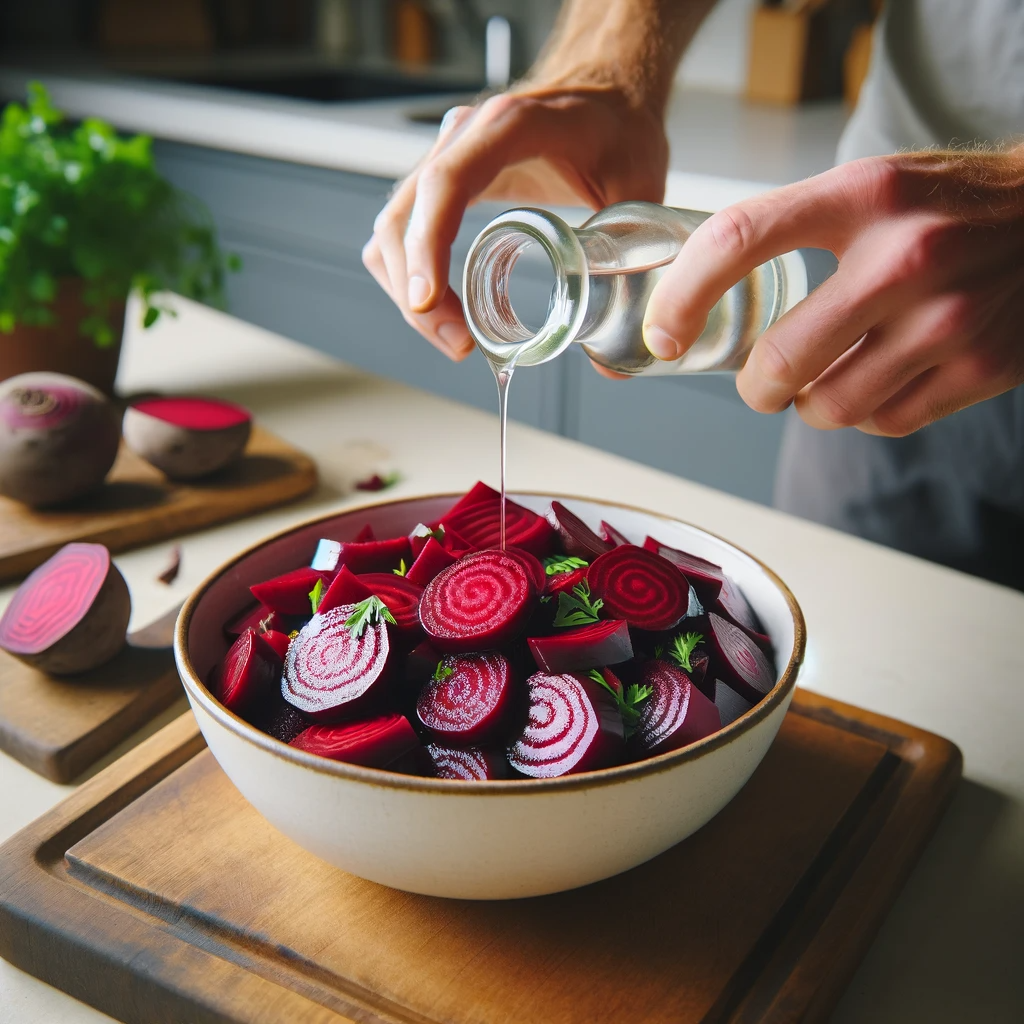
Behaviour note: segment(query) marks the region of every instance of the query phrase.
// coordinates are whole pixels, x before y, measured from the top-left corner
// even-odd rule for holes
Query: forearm
[[[531,88],[610,87],[621,90],[632,103],[662,114],[667,103],[678,62],[705,17],[715,4],[715,0],[565,0],[554,32],[523,84]]]

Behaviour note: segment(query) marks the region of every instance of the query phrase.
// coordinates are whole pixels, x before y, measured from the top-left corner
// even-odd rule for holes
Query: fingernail
[[[416,275],[410,278],[408,284],[408,300],[411,307],[416,309],[426,302],[430,295],[431,290],[428,282],[424,277]]]
[[[649,324],[644,327],[643,334],[645,345],[651,353],[661,360],[673,360],[678,358],[681,353],[681,345],[665,331],[656,325]]]
[[[462,324],[456,321],[451,321],[440,324],[436,331],[439,338],[454,355],[462,355],[473,343],[467,328]]]

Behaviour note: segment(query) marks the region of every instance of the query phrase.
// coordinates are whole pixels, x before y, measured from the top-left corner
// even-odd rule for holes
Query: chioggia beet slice
[[[435,675],[423,688],[416,703],[417,717],[432,736],[443,743],[458,745],[481,745],[498,737],[507,718],[512,701],[513,673],[508,659],[501,653],[492,652],[483,654],[457,655],[446,658],[438,665]]]
[[[711,606],[718,598],[724,584],[724,575],[720,566],[700,557],[664,544],[648,535],[644,543],[645,549],[660,555],[677,566],[689,582],[695,589],[700,600],[705,605]]]
[[[128,588],[105,546],[91,543],[72,543],[65,546],[31,573],[18,588],[0,619],[0,648],[43,672],[59,675],[77,674],[98,667],[118,654],[125,644],[131,604]]]
[[[465,557],[440,573],[425,588],[420,604],[420,622],[435,647],[447,654],[497,649],[514,638],[524,627],[536,603],[536,593],[533,580],[520,559],[500,551],[488,550]]]
[[[774,670],[765,654],[742,628],[714,613],[708,615],[711,636],[716,656],[716,664],[719,677],[746,700],[756,703],[773,688],[776,681]]]
[[[689,604],[689,584],[681,572],[663,557],[631,544],[623,544],[602,555],[589,567],[587,577],[592,595],[604,601],[603,614],[613,618],[624,619],[633,627],[653,631],[671,629],[686,615]]]
[[[641,684],[651,688],[651,693],[639,706],[639,716],[633,740],[650,756],[681,748],[697,741],[719,730],[722,724],[717,707],[692,681],[685,671],[663,661],[653,660],[644,664],[641,675]]]
[[[729,725],[751,709],[754,705],[743,698],[730,686],[720,680],[714,680],[714,702],[719,711],[723,727]]]
[[[278,689],[281,676],[282,660],[276,649],[254,630],[249,629],[238,637],[214,673],[213,682],[214,695],[229,710],[248,719],[257,716],[271,705]]]
[[[543,637],[530,637],[528,643],[538,667],[549,674],[583,670],[626,662],[634,656],[628,626],[624,620],[603,620],[567,631]]]
[[[598,684],[580,675],[536,673],[527,680],[529,712],[527,724],[508,748],[509,765],[522,774],[536,778],[551,778],[607,767],[620,761],[624,748],[624,731],[622,719],[608,691]]]
[[[271,610],[284,615],[310,615],[312,610],[309,595],[319,581],[324,588],[332,581],[333,573],[302,567],[266,581],[251,586],[250,591],[257,601]]]
[[[421,744],[407,718],[397,714],[387,714],[361,721],[332,726],[322,725],[310,726],[291,741],[290,746],[330,759],[367,767],[383,768],[412,751]]]
[[[372,591],[346,566],[342,566],[322,595],[316,612],[325,613],[343,605],[356,604],[372,596]]]
[[[433,763],[435,777],[463,781],[482,781],[506,779],[509,775],[509,767],[507,759],[503,751],[482,749],[477,747],[463,748],[446,746],[430,743],[425,748]]]
[[[589,562],[594,560],[600,555],[611,549],[613,543],[600,537],[590,529],[582,519],[558,501],[551,501],[551,519],[566,554],[584,559]]]
[[[359,581],[384,602],[395,619],[395,629],[404,634],[420,634],[419,607],[424,588],[404,577],[391,573],[367,573],[358,577]]]
[[[426,540],[406,574],[406,579],[421,586],[426,586],[438,573],[452,564],[457,559],[431,535]]]

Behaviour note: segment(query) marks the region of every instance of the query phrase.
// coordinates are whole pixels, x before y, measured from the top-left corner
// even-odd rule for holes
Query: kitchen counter
[[[1024,716],[1020,712],[1024,651],[1018,636],[1024,617],[1023,595],[823,528],[520,424],[510,424],[509,467],[511,488],[544,489],[623,501],[695,522],[745,547],[772,566],[793,589],[806,614],[809,642],[801,685],[951,737],[965,754],[965,780],[832,1019],[837,1023],[901,1024],[982,1021],[991,1024],[1024,1020],[1024,973],[1020,969],[1024,889]],[[299,504],[182,538],[182,573],[171,587],[156,581],[173,545],[166,543],[120,555],[116,560],[132,589],[135,625],[149,620],[177,603],[218,564],[260,538],[307,517],[366,500],[351,484],[371,472],[396,469],[402,477],[386,498],[466,488],[480,477],[494,483],[497,471],[497,422],[491,414],[352,370],[296,343],[180,300],[181,315],[146,333],[129,329],[119,382],[122,390],[158,388],[209,392],[246,404],[267,427],[314,455],[323,479],[314,495]],[[0,1020],[5,1024],[88,1024],[109,1019],[0,961]],[[73,790],[44,780],[0,754],[0,839],[11,834]],[[121,748],[128,748],[185,708],[182,702]]]

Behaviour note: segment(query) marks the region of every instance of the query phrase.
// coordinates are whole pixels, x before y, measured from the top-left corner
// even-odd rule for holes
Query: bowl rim
[[[220,704],[197,675],[188,653],[187,639],[192,615],[201,598],[217,579],[257,550],[315,524],[386,505],[399,505],[444,498],[458,499],[465,492],[444,492],[407,496],[399,499],[369,501],[311,517],[257,541],[217,567],[190,593],[179,613],[174,630],[174,656],[186,695],[229,732],[272,756],[318,773],[387,789],[475,796],[575,790],[616,784],[667,771],[732,743],[769,716],[789,698],[795,688],[797,671],[805,656],[806,626],[801,608],[786,583],[764,562],[724,537],[681,519],[628,504],[599,498],[539,491],[517,490],[508,495],[568,501],[582,501],[646,515],[670,523],[688,526],[724,543],[754,561],[780,591],[793,619],[794,639],[791,657],[775,685],[756,706],[713,734],[683,748],[627,764],[553,778],[465,781],[414,776],[327,759],[295,748],[264,733]]]

